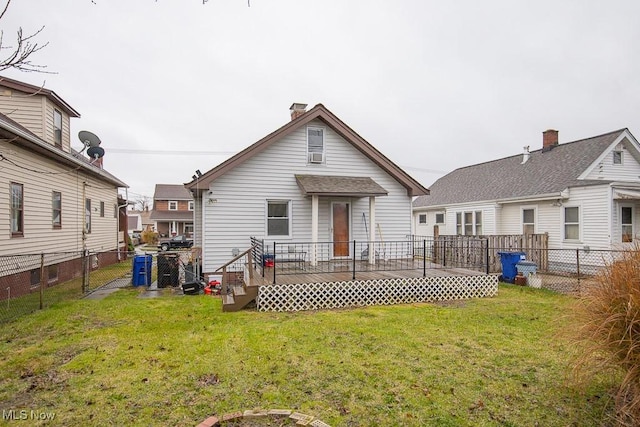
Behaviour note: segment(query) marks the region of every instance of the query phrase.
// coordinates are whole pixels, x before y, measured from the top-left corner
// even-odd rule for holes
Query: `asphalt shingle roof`
[[[185,186],[181,184],[156,184],[155,189],[154,196],[154,200],[193,200],[191,192],[185,188]]]
[[[295,175],[299,187],[308,195],[316,194],[317,195],[333,195],[368,196],[383,196],[389,194],[385,189],[369,177],[356,177],[334,176],[312,175]]]
[[[577,179],[615,140],[626,128],[613,132],[577,141],[556,145],[550,151],[537,150],[531,152],[529,160],[522,165],[523,154],[465,167],[457,169],[436,181],[430,188],[430,195],[417,197],[413,203],[413,207],[422,207],[481,201],[499,200],[555,193],[573,186],[597,183]]]

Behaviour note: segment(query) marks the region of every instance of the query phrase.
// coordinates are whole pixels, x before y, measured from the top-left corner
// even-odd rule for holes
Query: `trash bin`
[[[526,258],[526,254],[523,252],[498,252],[501,258],[502,271],[502,275],[500,276],[499,280],[509,283],[514,283],[515,277],[517,273],[516,264]]]
[[[151,283],[152,263],[153,261],[152,255],[136,255],[133,260],[132,283],[133,286],[149,286]]]
[[[164,253],[162,254],[158,254],[157,259],[157,278],[158,288],[164,288],[168,286],[178,286],[179,272],[179,255],[174,253]]]
[[[523,260],[520,261],[516,263],[517,274],[521,274],[526,278],[533,274],[536,274],[537,270],[537,264],[531,261]]]

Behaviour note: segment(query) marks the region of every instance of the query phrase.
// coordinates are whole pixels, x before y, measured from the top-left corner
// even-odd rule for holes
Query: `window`
[[[10,188],[11,199],[10,206],[10,229],[12,237],[15,236],[22,236],[24,229],[24,215],[23,184],[11,183]]]
[[[523,234],[527,235],[535,233],[535,209],[522,209],[522,230]]]
[[[482,234],[483,230],[482,225],[482,211],[477,211],[473,212],[456,212],[456,235],[478,235]],[[444,214],[440,214],[443,216],[441,220],[444,220]]]
[[[444,213],[436,213],[435,216],[435,220],[436,224],[444,224]]]
[[[267,236],[290,236],[290,201],[267,201]]]
[[[38,269],[34,269],[30,271],[30,284],[32,288],[40,285],[41,276],[39,267]]]
[[[56,263],[55,265],[51,265],[47,267],[48,273],[48,281],[49,283],[58,281],[58,266]]]
[[[61,193],[54,191],[52,194],[52,222],[53,228],[61,228]]]
[[[564,238],[567,240],[579,240],[580,235],[579,230],[579,207],[565,207],[564,212],[564,229],[565,233]]]
[[[621,165],[622,163],[622,151],[616,150],[617,151],[613,151],[613,164]]]
[[[419,214],[419,224],[426,224],[427,222],[427,215],[425,214]]]
[[[119,205],[115,204],[112,206],[114,207],[113,214],[113,218],[117,218],[118,214],[118,206]]]
[[[56,146],[61,147],[62,145],[62,115],[59,110],[54,109],[54,124],[53,122],[54,128],[54,142]]]
[[[307,141],[308,163],[324,163],[324,128],[308,127],[307,130]]]
[[[192,237],[193,235],[194,228],[193,224],[185,224],[184,227],[184,232],[188,237]]]
[[[482,233],[482,212],[480,211],[476,211],[475,214],[475,229],[474,234],[477,235],[481,235]]]
[[[100,217],[104,217],[105,215],[105,205],[103,201],[101,201],[100,204]]]
[[[188,204],[188,209],[189,211],[193,211],[194,209],[194,201],[189,201]]]
[[[178,202],[176,201],[168,201],[168,210],[178,210]]]
[[[621,221],[622,243],[628,243],[633,241],[633,209],[630,207],[621,207]]]
[[[91,199],[86,199],[85,202],[85,233],[91,233]]]

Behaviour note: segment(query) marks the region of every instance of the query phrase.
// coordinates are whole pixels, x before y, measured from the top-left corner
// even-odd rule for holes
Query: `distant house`
[[[3,201],[0,211],[0,255],[52,253],[70,253],[85,250],[96,252],[114,251],[111,258],[116,259],[119,254],[116,250],[125,250],[126,214],[123,209],[124,201],[118,198],[118,188],[128,186],[102,168],[102,159],[90,159],[72,149],[70,138],[70,119],[80,117],[79,113],[53,91],[0,76],[0,197]],[[63,263],[48,265],[49,283],[56,282],[66,269]],[[39,272],[31,277],[40,277]]]
[[[150,215],[150,220],[154,222],[155,230],[159,233],[161,237],[168,237],[178,235],[186,235],[191,238],[193,234],[194,202],[192,194],[183,185],[167,184],[156,184],[153,201],[153,209]]]
[[[205,272],[214,270],[230,260],[237,251],[249,249],[251,236],[263,239],[268,246],[273,242],[334,242],[330,256],[336,258],[351,256],[351,245],[340,243],[355,239],[363,241],[386,240],[405,240],[412,231],[411,220],[411,201],[414,196],[427,194],[428,190],[381,153],[320,103],[307,112],[305,104],[294,104],[291,108],[291,121],[271,133],[239,153],[185,185],[195,196],[196,205],[195,220],[196,229],[195,244],[202,247]]]
[[[605,249],[625,247],[637,239],[640,221],[640,148],[638,142],[627,128],[613,132],[559,145],[557,130],[544,131],[542,147],[531,152],[527,146],[522,154],[457,169],[436,181],[430,188],[430,194],[418,197],[412,205],[416,234],[432,236],[435,230],[442,235],[478,235],[548,233],[550,248],[578,248]]]

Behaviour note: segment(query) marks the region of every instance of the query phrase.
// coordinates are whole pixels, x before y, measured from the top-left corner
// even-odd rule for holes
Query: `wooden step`
[[[244,287],[242,286],[234,286],[233,289],[233,294],[238,296],[242,295],[246,295],[246,292]]]
[[[235,300],[233,295],[231,294],[227,294],[229,295],[223,295],[222,297],[223,305],[231,305],[235,304]]]

